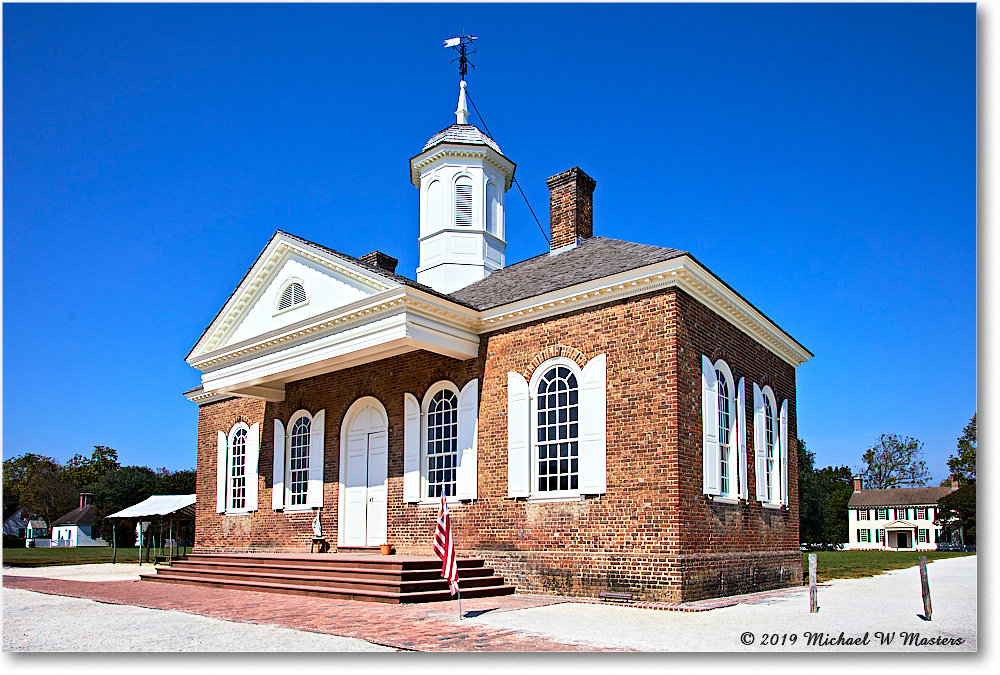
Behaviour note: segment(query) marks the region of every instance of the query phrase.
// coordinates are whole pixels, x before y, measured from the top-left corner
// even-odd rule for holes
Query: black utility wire
[[[550,243],[548,236],[546,234],[533,210],[516,178],[514,178],[513,183],[518,189],[537,224],[540,231],[543,237],[547,243]],[[466,87],[466,96],[472,105],[475,112],[484,126],[484,128],[488,136],[493,137],[486,123],[475,104]]]

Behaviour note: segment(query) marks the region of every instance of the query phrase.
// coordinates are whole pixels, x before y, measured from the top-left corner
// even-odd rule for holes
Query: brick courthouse
[[[279,231],[275,233],[186,359],[202,373],[202,385],[186,395],[199,406],[196,549],[203,551],[308,551],[317,511],[326,537],[342,550],[391,543],[399,553],[429,553],[440,495],[448,497],[459,554],[483,557],[521,591],[594,596],[603,590],[632,592],[636,598],[677,602],[798,584],[801,580],[798,528],[795,368],[812,354],[687,252],[593,236],[593,180],[577,167],[550,178],[551,251],[505,266],[505,200],[516,167],[492,139],[467,122],[463,81],[456,123],[433,136],[410,162],[412,183],[420,192],[420,264],[414,281],[395,274],[395,259],[378,251],[356,258]]]

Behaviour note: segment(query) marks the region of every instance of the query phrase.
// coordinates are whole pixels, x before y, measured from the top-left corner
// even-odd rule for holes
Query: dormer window
[[[305,303],[307,302],[307,296],[302,284],[296,281],[294,281],[287,285],[281,294],[278,303],[276,311],[280,312]]]

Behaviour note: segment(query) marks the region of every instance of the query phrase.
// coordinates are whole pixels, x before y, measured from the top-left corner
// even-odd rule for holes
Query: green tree
[[[863,456],[864,467],[860,472],[865,489],[883,489],[907,487],[917,487],[926,485],[930,478],[926,463],[922,460],[923,444],[916,439],[887,434],[883,434],[877,443],[867,450]]]
[[[70,480],[66,478],[61,468],[57,466],[43,466],[33,471],[21,495],[21,504],[23,511],[42,517],[50,527],[54,520],[68,513],[79,505],[79,492]]]
[[[195,470],[191,469],[172,471],[164,467],[160,469],[156,472],[156,479],[155,494],[168,495],[173,495],[194,494],[196,491],[196,474]]]
[[[939,500],[935,523],[949,533],[957,529],[962,532],[962,540],[967,544],[975,544],[976,536],[976,483],[972,481],[962,486],[957,490]]]
[[[102,476],[112,470],[120,467],[116,450],[105,446],[94,446],[94,451],[89,459],[80,454],[76,454],[66,463],[65,470],[66,475],[80,491],[90,491]]]
[[[31,453],[26,453],[3,461],[3,512],[7,513],[12,511],[22,504],[21,498],[33,473],[41,468],[56,470],[60,469],[58,463],[52,458]]]
[[[947,463],[950,470],[962,483],[974,482],[976,478],[976,469],[977,463],[976,459],[977,443],[976,418],[978,414],[974,414],[970,421],[963,430],[963,434],[957,440],[957,453],[948,459]]]
[[[94,486],[94,501],[98,517],[101,521],[100,528],[102,535],[110,542],[112,524],[104,520],[107,515],[124,509],[142,501],[156,493],[157,474],[148,467],[132,466],[123,466],[109,471],[100,477]]]
[[[847,504],[853,492],[853,477],[849,467],[827,467],[815,470],[815,455],[806,449],[806,443],[798,438],[799,460],[800,541],[809,548],[820,549],[829,549],[848,541]]]

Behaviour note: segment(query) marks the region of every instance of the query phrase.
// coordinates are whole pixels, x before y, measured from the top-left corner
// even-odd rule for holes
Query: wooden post
[[[808,556],[809,566],[809,587],[810,613],[818,613],[818,599],[817,576],[817,555],[813,553]]]
[[[112,564],[116,564],[116,552],[117,554],[116,539],[115,524],[112,520],[113,555]]]
[[[922,595],[924,610],[924,619],[929,622],[932,617],[932,608],[927,571],[927,556],[919,556],[919,563],[921,586]]]

